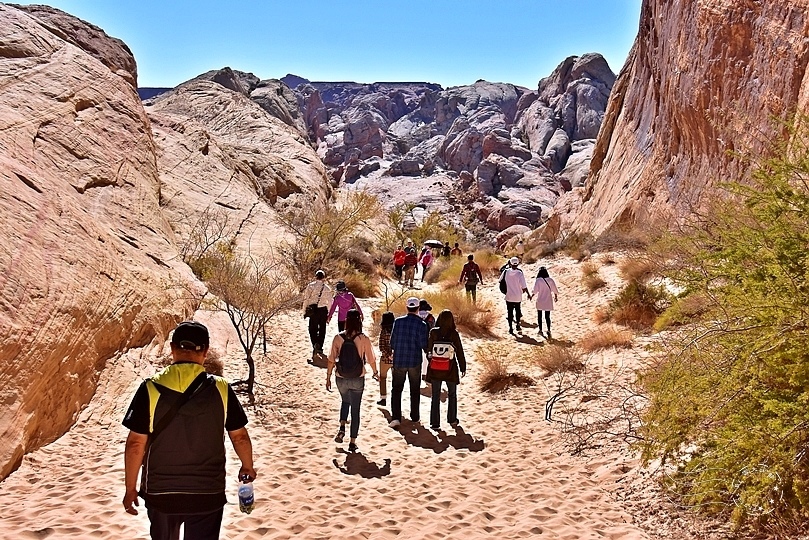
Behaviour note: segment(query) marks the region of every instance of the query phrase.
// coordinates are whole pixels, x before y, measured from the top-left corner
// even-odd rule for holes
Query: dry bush
[[[577,373],[584,369],[584,364],[581,353],[574,348],[557,345],[551,345],[543,347],[536,359],[536,364],[546,372],[546,376],[551,374],[569,372]]]
[[[475,358],[480,367],[481,371],[478,382],[480,389],[490,393],[499,393],[511,387],[519,387],[532,386],[536,383],[531,378],[521,374],[510,372],[508,368],[509,360],[507,354],[499,344],[484,344],[477,348]]]
[[[702,294],[692,294],[676,299],[660,316],[654,325],[654,330],[659,331],[673,327],[694,323],[710,310],[710,299],[706,296]]]
[[[609,318],[616,323],[636,329],[647,329],[653,327],[659,315],[663,312],[670,302],[670,296],[663,286],[648,284],[638,281],[630,281],[611,302],[609,308]]]
[[[621,329],[614,326],[606,326],[597,329],[589,333],[579,340],[578,345],[584,352],[593,352],[599,350],[611,348],[631,348],[632,344],[633,336],[632,332],[626,329]]]
[[[648,257],[635,255],[629,258],[623,259],[619,264],[620,275],[627,281],[635,281],[642,282],[647,281],[657,273],[657,264]]]
[[[479,298],[476,305],[466,300],[465,292],[458,289],[451,289],[438,292],[427,292],[421,297],[428,301],[432,307],[432,312],[436,317],[444,308],[452,311],[458,331],[463,334],[473,337],[491,337],[495,335],[492,330],[496,321],[496,314],[490,301]],[[401,301],[402,307],[405,301]]]
[[[600,325],[605,323],[610,320],[610,312],[609,307],[605,306],[601,306],[594,311],[592,319],[595,323]]]
[[[587,289],[591,292],[602,288],[606,285],[606,281],[599,275],[599,265],[592,260],[582,264],[581,268],[582,274],[582,282]]]

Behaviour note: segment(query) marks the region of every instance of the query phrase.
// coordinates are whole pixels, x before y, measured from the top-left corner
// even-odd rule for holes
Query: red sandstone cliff
[[[698,2],[682,0],[643,0],[638,38],[615,84],[593,156],[588,184],[577,196],[584,198],[580,213],[565,216],[573,221],[572,229],[600,233],[614,225],[639,225],[683,214],[712,194],[717,182],[744,176],[745,168],[730,152],[762,151],[765,142],[780,134],[775,119],[784,119],[797,110],[806,112],[809,105],[809,0],[707,0]],[[559,207],[576,208],[575,194],[569,194]]]

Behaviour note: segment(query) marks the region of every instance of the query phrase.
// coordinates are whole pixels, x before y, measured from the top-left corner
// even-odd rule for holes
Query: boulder
[[[133,86],[135,74],[127,69],[120,41],[104,38],[104,33],[49,10],[50,23],[42,24],[42,10],[0,4],[0,89],[0,121],[5,128],[0,133],[0,224],[2,272],[0,283],[0,480],[17,467],[25,453],[51,442],[68,430],[94,394],[105,363],[130,348],[162,343],[176,322],[193,314],[193,303],[168,283],[195,289],[190,271],[181,261],[170,224],[161,211],[162,193],[151,126]],[[54,20],[67,21],[80,29],[90,28],[93,53],[86,52],[79,36],[62,31]]]
[[[501,247],[513,238],[527,234],[531,232],[530,228],[524,225],[513,225],[498,233],[494,242],[496,246]]]
[[[490,154],[495,154],[505,157],[518,157],[525,161],[530,160],[532,156],[530,151],[526,148],[518,141],[512,140],[510,133],[500,129],[496,129],[491,131],[484,137],[482,145],[482,156],[485,160]]]
[[[308,132],[304,117],[300,109],[297,96],[287,85],[276,79],[261,80],[253,91],[248,96],[271,115],[297,130],[304,136],[308,136]]]
[[[563,169],[571,152],[571,144],[567,134],[563,129],[557,129],[548,144],[545,153],[543,157],[547,160],[550,165],[550,169],[554,172],[558,172]]]
[[[532,227],[537,225],[541,217],[541,207],[530,201],[525,200],[504,204],[500,203],[493,208],[486,218],[486,223],[489,228],[498,231],[502,231],[514,225],[523,225],[527,227]]]
[[[394,176],[417,176],[421,175],[421,165],[418,161],[405,159],[393,161],[387,173]]]

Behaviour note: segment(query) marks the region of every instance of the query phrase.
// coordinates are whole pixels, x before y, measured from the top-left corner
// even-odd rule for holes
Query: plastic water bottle
[[[240,511],[244,513],[249,514],[254,510],[254,489],[252,483],[247,483],[239,485],[238,494]]]

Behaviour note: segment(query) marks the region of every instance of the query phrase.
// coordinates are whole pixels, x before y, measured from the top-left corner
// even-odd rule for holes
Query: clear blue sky
[[[137,59],[140,86],[172,87],[201,73],[226,66],[253,73],[263,79],[279,78],[290,72],[314,81],[422,81],[438,83],[446,87],[473,83],[477,79],[511,83],[532,88],[567,56],[595,52],[603,54],[615,73],[620,70],[637,33],[641,0],[411,0],[399,2],[360,0],[221,0],[40,0],[97,25],[127,43]]]

